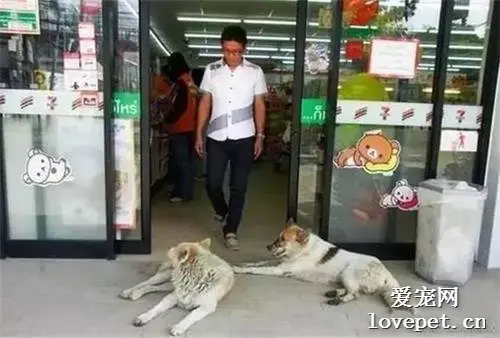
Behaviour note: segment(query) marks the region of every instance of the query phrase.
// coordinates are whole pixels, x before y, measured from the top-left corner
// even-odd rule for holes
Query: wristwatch
[[[265,139],[265,135],[262,133],[258,133],[257,132],[256,137],[263,139]]]

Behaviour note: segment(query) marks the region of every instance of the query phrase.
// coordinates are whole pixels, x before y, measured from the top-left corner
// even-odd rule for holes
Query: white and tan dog
[[[330,299],[327,304],[334,305],[348,302],[358,298],[360,294],[379,294],[392,311],[395,300],[392,295],[394,288],[399,288],[400,284],[386,268],[381,261],[375,257],[343,250],[300,227],[294,223],[293,219],[289,219],[286,227],[272,244],[266,248],[278,259],[278,263],[274,265],[269,261],[265,262],[247,263],[240,266],[232,266],[235,273],[280,276],[288,277],[310,282],[325,284],[339,283],[342,287],[328,292],[324,295]]]
[[[147,293],[155,292],[172,291],[156,305],[136,318],[133,324],[137,326],[143,326],[158,315],[176,306],[192,311],[183,319],[171,328],[170,334],[175,336],[183,333],[192,325],[215,311],[219,301],[231,290],[234,284],[234,273],[230,265],[210,251],[210,239],[206,239],[200,242],[188,243],[182,243],[170,249],[167,254],[168,260],[160,266],[156,274],[148,280],[122,292],[120,296],[125,299],[134,300],[138,299]],[[168,282],[173,284],[173,292],[171,287]]]

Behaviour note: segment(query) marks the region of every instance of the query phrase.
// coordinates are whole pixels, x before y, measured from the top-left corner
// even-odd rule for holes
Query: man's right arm
[[[207,66],[203,75],[202,81],[200,85],[200,89],[202,92],[202,96],[199,103],[197,123],[196,132],[196,137],[203,137],[203,131],[209,119],[211,111],[212,99],[213,87],[210,66]]]
[[[196,129],[196,133],[197,137],[202,137],[203,135],[203,131],[205,127],[210,116],[211,104],[211,94],[207,93],[203,93],[201,99],[199,103],[198,112],[197,124]]]

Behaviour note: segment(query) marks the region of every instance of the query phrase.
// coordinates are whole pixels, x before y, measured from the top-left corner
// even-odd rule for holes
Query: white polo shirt
[[[242,64],[232,71],[226,63],[222,60],[209,64],[206,68],[201,84],[200,88],[203,92],[212,94],[212,111],[210,120],[207,129],[207,136],[217,141],[234,140],[247,138],[255,135],[254,112],[253,106],[255,96],[267,93],[267,88],[263,71],[259,66],[243,59]]]

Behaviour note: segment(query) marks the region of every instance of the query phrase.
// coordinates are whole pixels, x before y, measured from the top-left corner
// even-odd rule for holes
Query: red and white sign
[[[369,64],[369,68],[368,72],[373,75],[384,78],[413,79],[415,78],[417,65],[419,44],[418,40],[409,40],[383,39],[377,38],[371,40],[371,47]]]
[[[441,134],[440,151],[447,152],[477,152],[478,136],[478,131],[462,130],[442,130]]]
[[[101,10],[101,0],[82,0],[81,5],[81,11],[83,14],[94,15],[99,14]]]
[[[95,27],[93,23],[87,22],[80,22],[79,25],[79,31],[78,29],[80,39],[95,39]]]
[[[65,52],[63,58],[64,56],[64,69],[80,69],[80,57],[79,53],[75,53]]]

